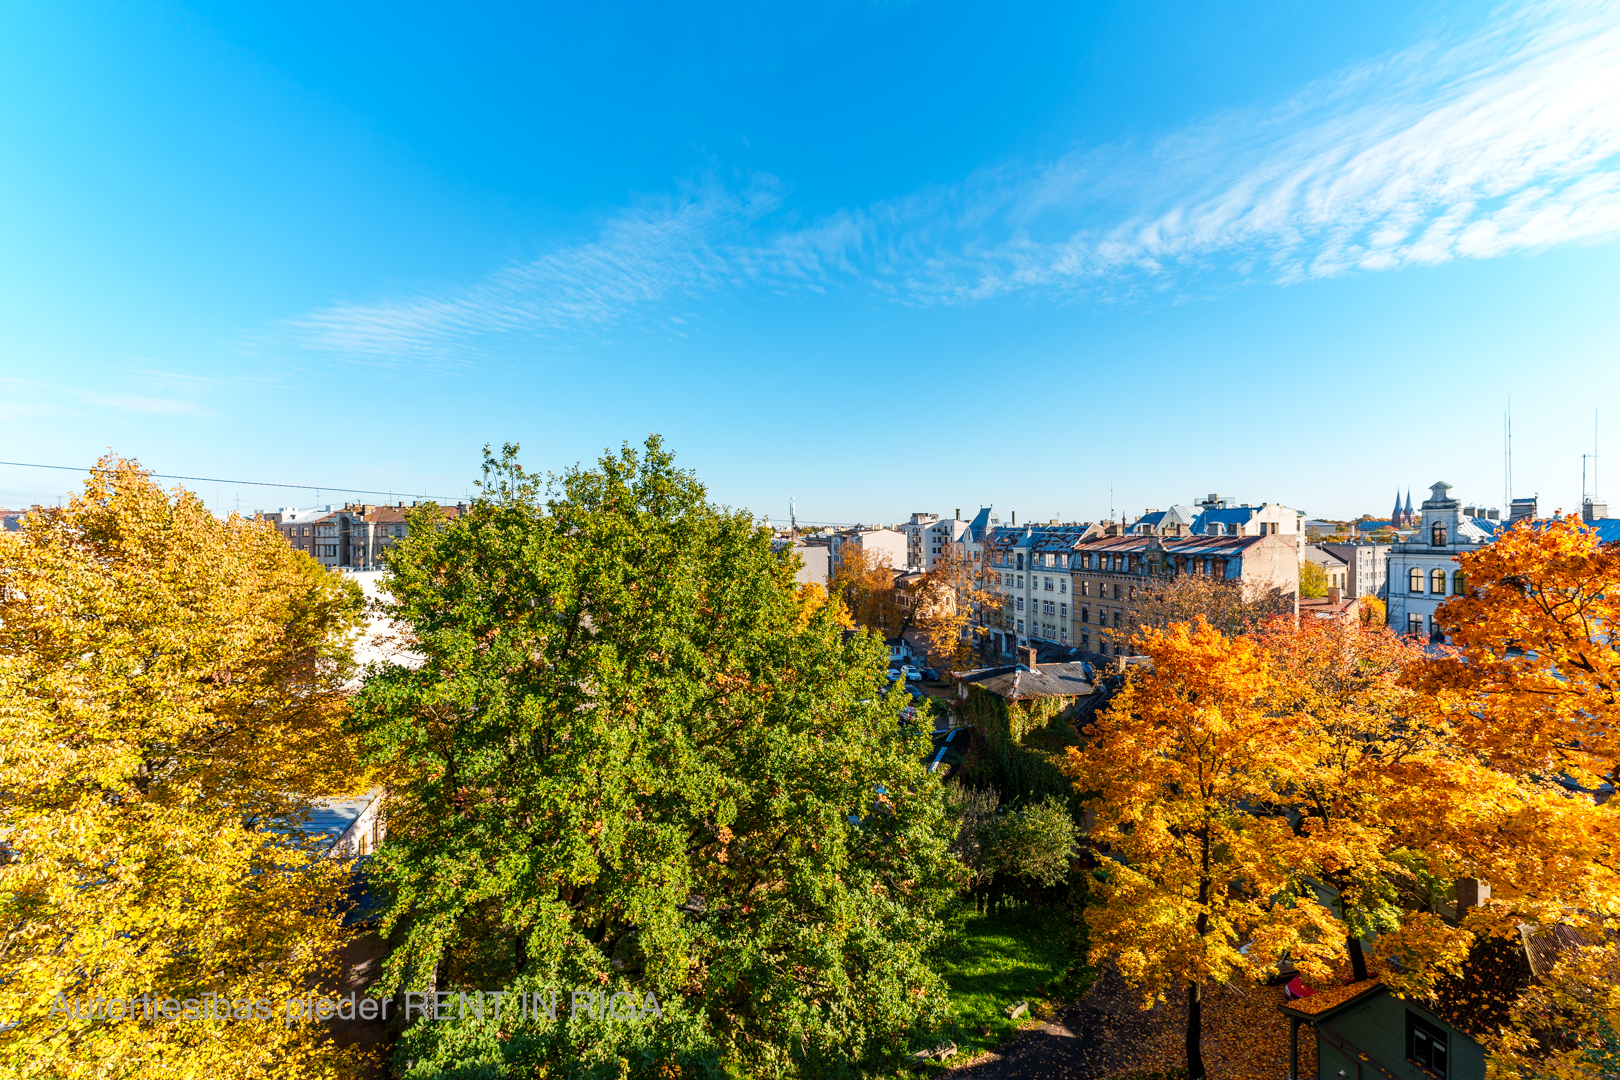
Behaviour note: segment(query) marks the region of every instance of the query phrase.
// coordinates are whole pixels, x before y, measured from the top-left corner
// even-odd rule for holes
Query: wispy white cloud
[[[305,346],[371,359],[426,359],[466,353],[479,338],[513,332],[561,335],[637,322],[680,333],[668,310],[674,300],[724,295],[750,285],[790,291],[856,286],[912,304],[965,303],[1021,291],[1066,298],[1173,289],[1212,276],[1280,283],[1529,251],[1620,236],[1620,4],[1575,0],[1502,9],[1485,30],[1465,39],[1428,42],[1322,79],[1282,103],[1205,118],[1149,145],[1089,147],[1044,165],[989,167],[955,185],[912,194],[803,225],[790,224],[786,191],[766,178],[739,192],[712,183],[639,204],[608,220],[596,238],[496,272],[478,284],[381,302],[335,304],[293,324]]]
[[[107,394],[80,390],[76,395],[85,403],[118,410],[163,415],[201,415],[205,411],[200,403],[193,400],[120,393]]]

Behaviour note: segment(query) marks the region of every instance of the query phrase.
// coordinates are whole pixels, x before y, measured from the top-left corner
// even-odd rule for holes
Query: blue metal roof
[[[326,844],[331,845],[354,823],[377,796],[377,791],[353,798],[320,800],[311,810],[307,821],[301,825],[301,830],[310,836],[324,836]]]
[[[1603,518],[1589,523],[1591,528],[1598,532],[1602,542],[1606,544],[1615,543],[1620,543],[1620,518]]]
[[[1209,524],[1247,524],[1261,508],[1249,506],[1230,508],[1213,508],[1204,510],[1197,518],[1191,527],[1191,531],[1195,534],[1203,533]]]

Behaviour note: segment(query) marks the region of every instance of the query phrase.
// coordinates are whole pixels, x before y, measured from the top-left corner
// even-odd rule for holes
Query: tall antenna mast
[[[1503,466],[1504,470],[1503,477],[1504,488],[1502,505],[1503,513],[1508,514],[1510,507],[1510,491],[1508,457],[1508,413],[1504,410],[1504,420],[1503,433],[1504,437],[1503,450]]]
[[[796,502],[794,498],[790,496],[790,533],[791,537],[796,539],[797,534],[796,519]]]

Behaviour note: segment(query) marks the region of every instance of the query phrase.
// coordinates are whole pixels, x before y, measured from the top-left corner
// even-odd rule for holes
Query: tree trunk
[[[1350,957],[1354,982],[1359,982],[1367,980],[1369,976],[1366,962],[1360,939],[1351,933],[1347,938],[1347,948]]]
[[[1202,988],[1200,983],[1189,980],[1188,987],[1186,1038],[1186,1063],[1189,1080],[1204,1080],[1205,1069],[1201,1053]],[[1210,932],[1209,908],[1213,897],[1212,854],[1209,828],[1206,823],[1200,830],[1202,872],[1199,885],[1198,899],[1200,910],[1194,927],[1201,941]]]
[[[1185,1053],[1189,1080],[1205,1080],[1205,1068],[1201,1053],[1201,1014],[1202,1006],[1201,985],[1195,982],[1189,982],[1187,990],[1188,996]]]

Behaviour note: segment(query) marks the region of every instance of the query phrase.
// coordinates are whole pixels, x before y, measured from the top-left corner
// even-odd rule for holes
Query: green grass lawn
[[[1041,986],[1058,981],[1078,958],[1069,946],[1075,935],[1068,905],[1058,901],[1041,907],[1023,905],[977,915],[965,904],[954,914],[952,938],[938,950],[940,968],[950,987],[954,1019],[942,1035],[956,1043],[963,1057],[994,1046],[1011,1036],[1023,1020],[1009,1021],[1004,1010],[1021,999],[1034,1006]],[[1053,988],[1053,997],[1078,995],[1084,984],[1071,984]]]

